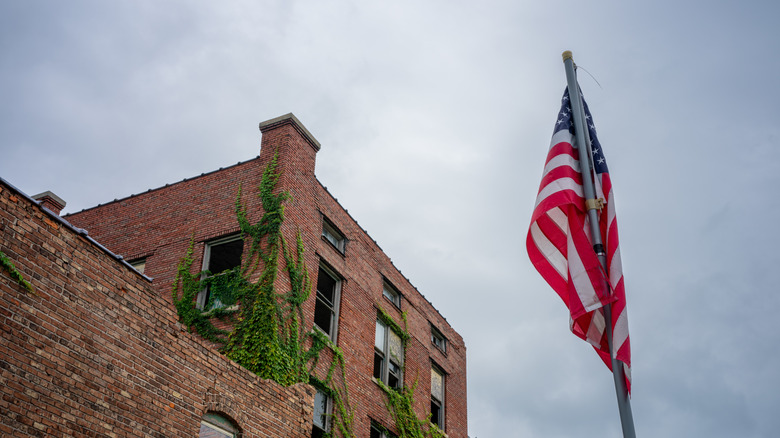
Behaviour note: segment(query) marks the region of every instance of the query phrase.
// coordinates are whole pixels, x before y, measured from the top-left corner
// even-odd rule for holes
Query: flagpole
[[[585,125],[584,109],[577,82],[572,52],[566,50],[562,55],[565,68],[570,99],[575,127],[576,142],[580,151],[579,156],[591,236],[594,248],[603,269],[607,273],[606,256],[599,227],[597,212],[598,208],[595,197],[595,187],[591,173],[592,163],[589,135]],[[613,355],[611,305],[607,304],[604,309],[605,324],[619,411],[624,438],[635,438],[635,431],[623,364]]]

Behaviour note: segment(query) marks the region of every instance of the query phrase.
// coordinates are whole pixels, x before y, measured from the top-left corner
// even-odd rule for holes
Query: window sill
[[[385,390],[385,388],[388,388],[396,392],[401,392],[403,387],[391,387],[378,379],[377,378],[372,376],[371,379],[380,389]]]
[[[327,245],[329,247],[336,251],[337,253],[343,257],[345,257],[345,250],[340,249],[339,247],[335,245],[329,240],[323,236],[321,236],[321,240],[323,240]]]
[[[448,435],[437,425],[433,423],[429,423],[430,427],[432,428],[434,427],[442,434],[444,438],[448,438]]]
[[[201,312],[202,315],[208,317],[218,312],[226,314],[231,314],[236,313],[240,310],[238,304],[236,304],[226,307],[222,307],[216,308],[206,311]]]

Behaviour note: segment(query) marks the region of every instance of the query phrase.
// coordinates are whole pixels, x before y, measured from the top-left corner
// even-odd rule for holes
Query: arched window
[[[240,433],[237,427],[227,418],[221,415],[211,412],[207,412],[203,417],[200,428],[199,438],[236,438],[240,437]]]

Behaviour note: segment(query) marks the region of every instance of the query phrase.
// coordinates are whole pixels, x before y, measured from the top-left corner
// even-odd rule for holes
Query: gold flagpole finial
[[[573,61],[573,56],[572,52],[567,50],[562,53],[562,57],[564,62],[568,59],[572,59]]]

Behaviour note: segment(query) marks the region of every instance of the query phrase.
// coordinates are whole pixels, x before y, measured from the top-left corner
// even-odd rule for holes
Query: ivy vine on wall
[[[337,430],[342,437],[355,437],[352,427],[354,414],[349,404],[343,353],[327,336],[315,329],[307,332],[302,307],[311,293],[312,285],[303,256],[304,248],[299,232],[296,237],[295,250],[291,251],[281,232],[284,215],[284,202],[290,197],[287,192],[274,193],[280,175],[276,170],[278,155],[276,153],[263,172],[258,195],[261,201],[264,213],[259,222],[251,224],[239,188],[235,204],[235,212],[247,252],[240,267],[213,276],[207,271],[192,274],[194,239],[179,264],[172,288],[173,300],[181,322],[192,331],[217,344],[225,355],[262,378],[273,380],[284,386],[302,382],[315,384],[326,390],[334,401],[334,427],[331,437]],[[312,375],[324,348],[331,349],[333,358],[325,379],[321,381]],[[290,291],[278,292],[275,287],[279,256],[283,257],[290,282]],[[210,289],[209,300],[201,310],[196,304],[196,296],[206,288]],[[227,320],[232,324],[232,332],[217,328],[213,323],[214,319]],[[334,378],[338,367],[340,371],[338,379]]]
[[[316,329],[307,332],[302,306],[311,294],[312,286],[303,256],[304,248],[300,233],[296,237],[295,249],[291,251],[281,232],[281,226],[284,220],[284,202],[290,197],[287,192],[274,193],[280,174],[276,172],[277,153],[263,172],[258,194],[264,213],[259,222],[251,224],[239,188],[235,204],[235,212],[248,253],[239,267],[214,275],[207,271],[192,273],[194,238],[178,265],[176,277],[172,287],[173,300],[181,322],[192,331],[217,344],[225,355],[262,378],[273,380],[284,386],[304,382],[313,384],[325,390],[333,401],[333,427],[327,436],[356,437],[353,429],[354,413],[350,406],[343,352],[323,333]],[[418,384],[416,379],[412,386],[403,385],[401,389],[391,388],[380,381],[376,381],[387,397],[386,406],[394,419],[401,438],[442,438],[446,435],[429,421],[430,417],[419,419],[414,410],[414,392]],[[402,314],[404,327],[399,326],[385,310],[379,307],[379,318],[401,337],[405,356],[409,337],[406,313]],[[280,254],[283,258],[290,283],[290,291],[278,292],[275,287]],[[332,351],[332,360],[324,379],[317,378],[314,373],[322,351],[327,348]],[[209,300],[201,309],[195,304],[198,293],[209,288]],[[228,331],[215,327],[214,319],[229,321],[234,329]]]
[[[399,438],[442,438],[446,437],[443,431],[430,422],[430,415],[421,420],[414,411],[414,393],[418,385],[418,381],[416,377],[414,383],[409,387],[405,382],[401,388],[392,388],[380,380],[375,380],[386,395],[386,405],[394,420],[399,433]],[[405,357],[409,338],[407,315],[404,311],[402,315],[404,327],[395,322],[389,314],[380,306],[379,311],[379,318],[401,338]],[[404,360],[401,367],[405,376],[405,360]]]
[[[7,272],[10,277],[20,286],[24,289],[30,292],[34,292],[32,285],[25,279],[15,266],[12,261],[8,258],[6,254],[0,251],[0,267]]]

